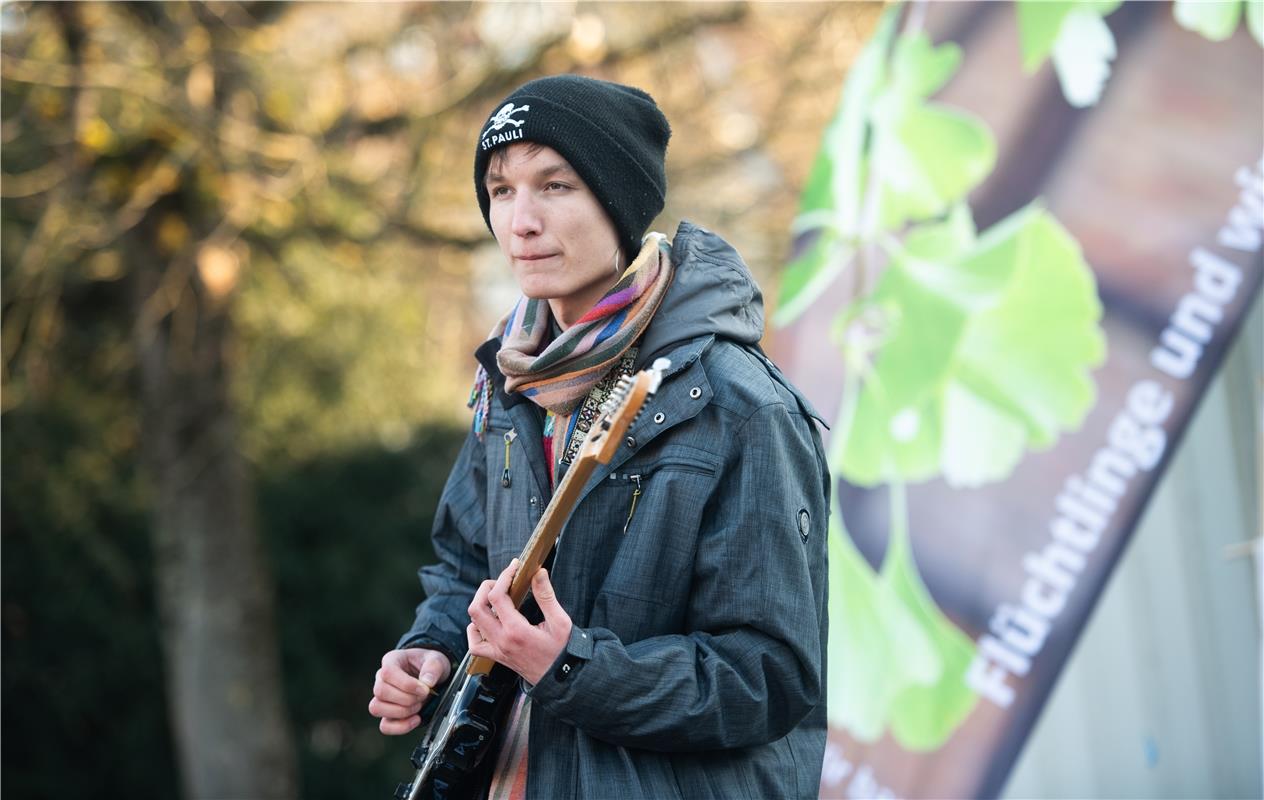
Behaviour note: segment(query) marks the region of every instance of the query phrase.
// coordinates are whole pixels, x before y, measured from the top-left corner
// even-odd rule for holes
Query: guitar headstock
[[[672,365],[668,359],[658,358],[649,368],[638,373],[621,378],[610,396],[600,408],[600,416],[593,424],[579,453],[578,459],[591,458],[603,464],[609,462],[648,399],[656,392],[662,379],[663,373]]]

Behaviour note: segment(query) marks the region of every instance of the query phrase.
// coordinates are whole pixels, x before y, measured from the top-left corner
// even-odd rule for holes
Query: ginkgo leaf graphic
[[[866,487],[893,480],[919,481],[942,475],[953,486],[975,486],[1006,478],[1026,450],[1052,446],[1060,432],[1077,427],[1093,402],[1096,390],[1088,372],[1104,359],[1105,340],[1099,326],[1102,310],[1093,276],[1076,242],[1048,212],[1033,204],[996,225],[966,249],[954,253],[936,252],[935,243],[962,239],[961,222],[938,223],[908,237],[904,251],[895,258],[864,307],[886,327],[848,425],[850,435],[837,466],[849,482]]]
[[[796,235],[796,256],[787,266],[772,321],[782,327],[797,318],[843,268],[853,260],[859,244],[906,224],[939,218],[983,180],[996,164],[996,141],[986,126],[972,115],[926,100],[949,80],[960,66],[961,49],[952,43],[935,46],[923,32],[894,37],[897,15],[889,11],[847,79],[839,111],[827,129],[812,167],[793,228]],[[877,213],[865,214],[860,199],[870,196]]]
[[[880,573],[874,571],[844,532],[836,517],[831,522],[829,553],[831,571],[828,716],[831,726],[845,729],[859,741],[874,742],[888,731],[908,750],[928,750],[940,746],[977,702],[977,696],[966,684],[963,677],[975,651],[973,643],[940,611],[920,578],[909,545],[902,511],[892,510],[901,521],[892,528],[889,547]],[[896,504],[903,505],[902,491]]]
[[[924,32],[901,36],[895,47],[887,86],[874,98],[872,112],[872,146],[861,166],[861,186],[876,178],[878,215],[877,232],[898,229],[907,222],[917,222],[940,217],[988,175],[996,163],[996,141],[987,127],[973,115],[938,104],[926,102],[926,98],[944,85],[956,71],[961,61],[961,49],[952,43],[934,46]]]
[[[876,741],[888,727],[892,704],[897,696],[911,685],[929,685],[937,682],[944,668],[929,635],[890,583],[875,572],[842,529],[835,514],[830,520],[829,545],[830,592],[829,597],[828,684],[827,715],[831,726],[847,730],[860,741]]]
[[[975,654],[975,644],[938,607],[922,580],[910,546],[907,525],[900,512],[896,511],[898,522],[893,523],[889,546],[880,574],[929,639],[941,669],[933,682],[909,681],[893,698],[890,709],[890,728],[893,736],[904,748],[915,751],[928,751],[940,747],[977,703],[978,695],[966,683],[964,676]],[[900,490],[897,502],[903,507],[903,494]]]
[[[1116,45],[1113,34],[1102,20],[1122,4],[1117,0],[1080,0],[1076,2],[1049,2],[1045,0],[1020,0],[1016,5],[1024,70],[1032,72],[1051,56],[1065,98],[1070,105],[1079,108],[1095,105],[1101,97],[1111,70],[1110,63],[1116,56]]]
[[[1237,28],[1242,15],[1243,5],[1242,0],[1176,0],[1173,5],[1173,17],[1182,28],[1196,32],[1211,41],[1223,41],[1231,37]]]
[[[869,108],[886,75],[885,61],[895,35],[898,10],[893,8],[885,12],[874,35],[848,74],[837,112],[824,133],[800,201],[800,208],[792,226],[796,239],[796,255],[787,266],[779,291],[773,322],[779,326],[787,325],[800,315],[819,295],[825,286],[851,261],[859,234],[860,202],[863,190],[860,164],[865,147]]]

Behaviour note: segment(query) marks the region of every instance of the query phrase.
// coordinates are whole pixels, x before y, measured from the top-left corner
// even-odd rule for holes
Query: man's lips
[[[559,254],[554,253],[547,253],[545,254],[519,255],[515,255],[514,258],[521,261],[535,261],[553,257]]]

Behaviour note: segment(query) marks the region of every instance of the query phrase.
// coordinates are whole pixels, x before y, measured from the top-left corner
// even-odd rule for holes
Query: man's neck
[[[607,285],[601,285],[579,298],[572,297],[548,299],[553,319],[557,322],[562,331],[567,330],[593,308],[617,282],[619,275],[613,275]]]

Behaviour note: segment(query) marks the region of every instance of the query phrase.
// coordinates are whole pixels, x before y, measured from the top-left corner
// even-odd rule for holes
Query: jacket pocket
[[[625,464],[622,470],[611,473],[605,480],[606,484],[625,487],[627,497],[621,532],[626,535],[630,532],[639,506],[650,487],[656,473],[713,476],[717,468],[709,463],[679,457],[658,459],[642,464]]]
[[[603,590],[597,597],[593,609],[593,625],[609,629],[626,645],[654,636],[681,632],[683,620],[680,609],[674,608],[662,601],[628,596],[612,590]]]

